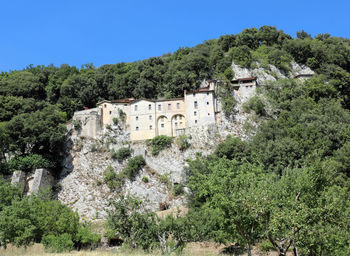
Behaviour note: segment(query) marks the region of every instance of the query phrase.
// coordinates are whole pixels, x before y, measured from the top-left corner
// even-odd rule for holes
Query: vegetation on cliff
[[[313,38],[304,31],[299,32],[295,39],[274,27],[264,26],[258,29],[246,29],[236,35],[226,35],[191,48],[181,48],[174,53],[137,62],[106,65],[96,68],[91,64],[83,65],[80,69],[66,65],[60,67],[48,66],[29,66],[23,70],[0,74],[0,174],[7,174],[15,170],[29,171],[39,166],[59,169],[61,147],[65,139],[65,122],[69,120],[75,111],[88,107],[94,107],[99,100],[132,97],[141,98],[172,97],[181,96],[183,91],[196,89],[202,80],[217,77],[231,79],[234,74],[229,71],[232,62],[247,67],[254,67],[257,61],[263,66],[274,65],[285,72],[291,71],[291,61],[310,66],[319,75],[301,84],[292,79],[279,80],[262,89],[264,98],[270,109],[266,111],[264,102],[259,98],[253,98],[246,104],[246,110],[252,110],[264,119],[251,138],[247,142],[230,136],[209,156],[198,155],[196,159],[189,161],[187,181],[189,205],[189,212],[186,216],[171,217],[161,220],[148,211],[140,212],[140,203],[131,198],[126,201],[112,202],[108,223],[111,237],[118,232],[129,245],[147,250],[160,246],[165,254],[176,248],[182,248],[189,241],[214,241],[228,244],[236,242],[250,251],[252,245],[261,242],[268,243],[278,251],[281,256],[291,247],[296,255],[350,255],[350,207],[349,203],[350,149],[350,40],[321,34]],[[98,238],[84,239],[78,234],[91,234],[86,231],[80,231],[79,216],[61,204],[41,195],[25,197],[15,188],[0,181],[0,243],[4,246],[8,243],[25,246],[33,242],[41,241],[59,251],[62,244],[68,248],[77,247],[86,240],[94,243]],[[131,158],[123,171],[132,180],[145,163],[142,157]],[[105,180],[112,187],[118,187],[122,180],[112,169],[106,173]],[[172,142],[164,139],[151,142],[155,154]],[[235,104],[232,97],[227,97],[224,101],[225,112],[229,112]],[[126,157],[124,152],[115,158],[122,161]],[[172,239],[176,241],[174,246],[168,246]],[[128,226],[122,226],[123,217]],[[184,149],[190,145],[178,145]]]

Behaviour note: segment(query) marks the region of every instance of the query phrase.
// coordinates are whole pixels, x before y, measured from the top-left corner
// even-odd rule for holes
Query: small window
[[[107,106],[105,103],[104,105],[105,109]]]
[[[194,108],[197,109],[198,107],[198,102],[196,101],[194,101]]]
[[[178,125],[177,121],[176,123],[175,121],[175,127],[179,126]]]
[[[182,122],[180,122],[180,125],[182,125]]]
[[[197,112],[195,110],[194,112],[194,116],[197,116]]]
[[[180,103],[177,103],[177,109],[180,109]]]
[[[164,122],[164,117],[161,117],[161,121]]]
[[[209,102],[207,102],[207,105],[209,105]]]
[[[127,104],[124,104],[124,106],[127,106]]]
[[[138,121],[139,117],[137,115],[136,117],[136,121]]]
[[[158,111],[161,111],[161,104],[159,104],[158,107]]]
[[[176,117],[175,115],[174,120],[177,120],[177,116]]]
[[[152,130],[152,125],[151,126],[150,124],[149,129]]]
[[[182,120],[182,116],[180,114],[179,119]]]
[[[149,104],[148,107],[149,110],[153,109],[151,108],[151,104]]]
[[[138,109],[138,106],[136,104],[135,106],[135,111],[139,110]]]
[[[171,110],[171,104],[168,104],[168,110]]]
[[[161,128],[164,128],[164,124],[161,124]]]
[[[150,114],[149,119],[150,120],[152,120],[152,116]]]
[[[210,114],[211,113],[208,113],[208,117]]]
[[[193,93],[194,98],[196,95],[196,93]]]
[[[195,120],[196,125],[197,124],[197,120]]]
[[[112,113],[112,111],[109,111],[110,116]]]
[[[207,95],[209,95],[209,92],[207,92]]]
[[[136,131],[140,130],[139,129],[139,127],[136,127]]]

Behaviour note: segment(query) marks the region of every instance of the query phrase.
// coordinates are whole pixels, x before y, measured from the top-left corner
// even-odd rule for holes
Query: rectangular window
[[[207,95],[209,95],[209,92],[207,92]]]
[[[197,116],[197,112],[195,110],[194,112],[194,116]]]
[[[139,129],[139,127],[136,127],[136,131],[140,130]]]
[[[175,121],[175,127],[179,126],[178,125],[177,121],[176,123]]]
[[[150,124],[149,129],[152,130],[152,125],[151,126]]]
[[[135,110],[136,112],[138,108],[136,104],[135,106]]]
[[[112,111],[109,111],[110,116],[112,113]]]
[[[197,120],[195,120],[196,125],[197,124]]]
[[[180,125],[182,125],[182,122],[180,122]]]
[[[151,110],[151,104],[149,104],[148,109]]]
[[[139,118],[137,117],[139,116],[136,116],[136,120],[137,122]]]
[[[180,103],[177,103],[177,109],[180,109]]]
[[[127,104],[124,104],[124,106],[127,106]]]
[[[104,105],[105,109],[107,106],[105,103]]]
[[[161,128],[164,128],[164,124],[161,124]]]
[[[150,120],[152,120],[152,116],[150,114],[149,119]]]
[[[168,110],[171,110],[171,104],[168,104]]]
[[[158,111],[161,111],[161,104],[159,104],[158,107]]]
[[[182,120],[182,116],[180,115],[179,119]]]
[[[198,102],[196,101],[194,101],[194,108],[197,109],[198,107]]]
[[[209,102],[207,102],[207,105],[209,105]]]
[[[177,116],[175,116],[174,119],[177,120]]]

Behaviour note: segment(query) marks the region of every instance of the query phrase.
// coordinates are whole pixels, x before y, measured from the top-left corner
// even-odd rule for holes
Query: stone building
[[[180,98],[162,99],[153,100],[147,99],[138,99],[130,98],[110,101],[106,100],[99,102],[97,108],[76,112],[72,120],[80,120],[82,123],[82,129],[79,135],[91,137],[95,137],[100,130],[105,126],[112,125],[116,123],[123,124],[123,128],[130,132],[130,138],[132,141],[152,139],[154,137],[159,135],[176,136],[185,132],[186,128],[216,124],[216,114],[218,113],[217,94],[217,80],[210,80],[205,87],[200,88],[194,91],[184,91],[184,97]],[[239,87],[249,87],[256,86],[256,78],[248,78],[246,79],[233,80],[232,83],[234,90],[238,85],[238,92],[245,89]],[[88,119],[88,113],[96,115]]]

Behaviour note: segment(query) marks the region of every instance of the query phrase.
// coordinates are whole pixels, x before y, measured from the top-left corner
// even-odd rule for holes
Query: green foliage
[[[235,74],[234,73],[234,72],[231,67],[227,67],[224,72],[224,76],[227,78],[225,79],[232,80]]]
[[[164,184],[168,187],[172,186],[171,185],[171,181],[170,176],[169,174],[164,174],[159,176],[159,181]]]
[[[99,234],[93,233],[91,226],[92,225],[84,224],[84,223],[79,226],[78,231],[76,237],[76,247],[78,247],[78,249],[83,249],[81,248],[88,249],[93,249],[97,247],[100,243],[101,239],[101,235]]]
[[[143,176],[142,179],[142,180],[144,183],[148,183],[149,182],[149,178],[147,176]]]
[[[15,186],[12,186],[10,183],[6,182],[1,178],[0,179],[0,213],[4,207],[11,205],[12,201],[16,199],[21,197],[21,192],[19,188]]]
[[[82,124],[80,120],[74,120],[73,122],[73,126],[76,131],[80,131],[82,128]]]
[[[150,140],[149,145],[152,146],[152,155],[158,155],[160,151],[164,150],[166,148],[170,147],[173,141],[173,138],[165,135],[159,135]]]
[[[180,150],[183,151],[189,148],[191,145],[188,140],[189,138],[189,137],[185,135],[181,135],[177,137],[175,142]]]
[[[173,192],[174,196],[178,196],[183,194],[184,192],[184,188],[183,184],[177,183],[175,184],[174,184],[173,188]]]
[[[114,125],[118,125],[119,123],[119,119],[115,117],[115,118],[112,119]]]
[[[108,166],[105,172],[104,177],[104,181],[110,190],[117,190],[121,188],[124,183],[124,173],[121,173],[117,174],[111,166]]]
[[[241,46],[232,48],[229,53],[232,57],[233,61],[237,64],[242,66],[245,67],[249,68],[252,62],[252,58],[249,47],[245,45],[243,45]]]
[[[11,159],[8,163],[9,169],[12,171],[20,171],[29,172],[33,171],[38,168],[50,168],[54,166],[54,163],[51,162],[40,155],[36,154],[30,154],[32,155],[22,156],[18,156],[14,158]]]
[[[46,250],[52,253],[59,253],[72,251],[74,246],[74,243],[70,234],[65,233],[57,236],[53,235],[51,235],[43,236],[42,241],[43,244]]]
[[[119,117],[122,122],[125,122],[126,118],[126,114],[123,110],[119,109],[118,110]]]
[[[227,159],[234,160],[232,159],[241,160],[246,158],[249,159],[250,157],[251,151],[250,146],[248,143],[243,141],[239,138],[228,135],[223,143],[220,143],[217,147],[214,153],[214,154],[220,158],[226,157]]]
[[[115,159],[119,161],[120,162],[121,162],[131,156],[131,152],[129,148],[120,148],[119,150],[115,152],[113,151],[112,150],[111,155],[112,159]]]
[[[132,180],[137,176],[139,172],[146,164],[145,159],[140,155],[138,155],[134,157],[129,159],[128,161],[128,165],[123,169],[123,173],[131,180]]]
[[[254,96],[250,98],[248,102],[246,102],[243,104],[243,108],[246,112],[250,112],[250,110],[253,110],[257,115],[262,116],[266,116],[265,105],[261,98],[257,96]]]

